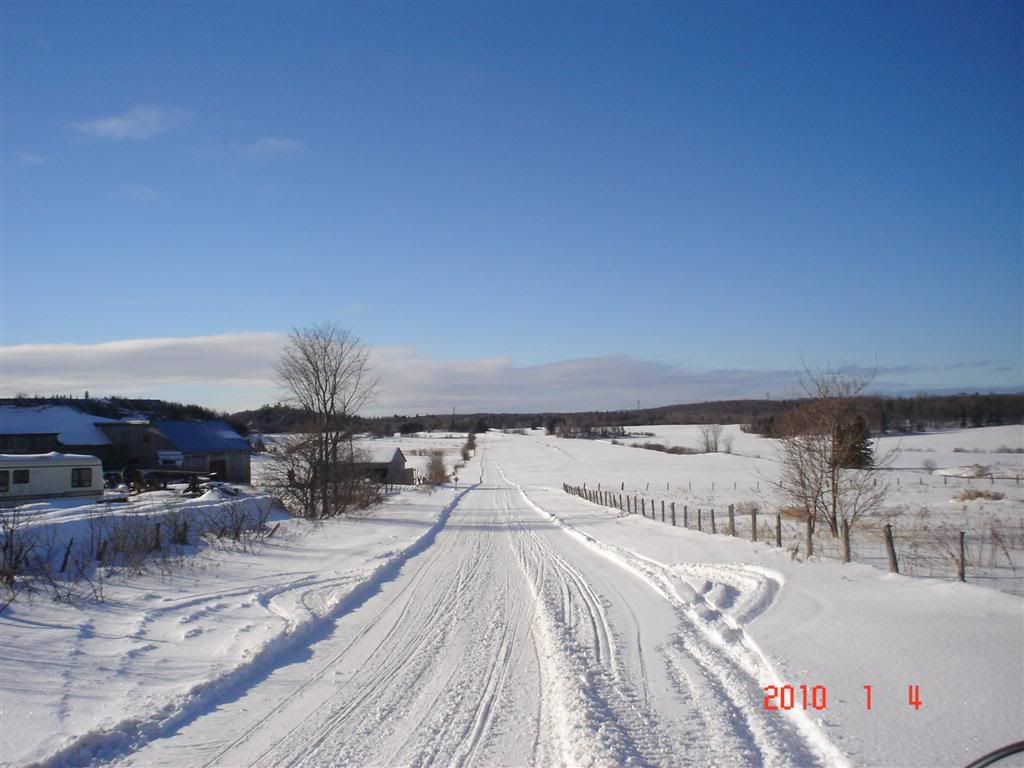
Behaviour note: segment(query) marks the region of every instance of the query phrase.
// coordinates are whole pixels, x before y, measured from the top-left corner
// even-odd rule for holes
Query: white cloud
[[[410,347],[378,347],[371,349],[371,365],[380,382],[379,396],[366,415],[462,412],[522,412],[554,410],[608,410],[661,405],[719,399],[762,397],[766,391],[779,398],[792,392],[798,374],[792,369],[695,369],[619,354],[523,366],[503,357],[447,360],[430,357]],[[199,337],[122,340],[95,344],[41,344],[0,347],[0,395],[91,392],[189,401],[224,410],[240,410],[279,400],[283,396],[273,382],[273,367],[287,338],[282,333],[241,333]],[[879,369],[873,390],[897,393],[910,389],[907,378],[923,370],[907,366]]]
[[[759,395],[767,389],[778,392],[793,378],[789,371],[691,371],[664,363],[617,355],[521,367],[502,357],[453,360],[430,358],[409,347],[378,347],[371,350],[371,365],[380,382],[379,396],[368,414],[464,411],[510,411],[607,409],[633,407],[638,399],[647,406],[702,399]],[[47,344],[0,347],[0,394],[8,397],[18,393],[90,392],[194,400],[213,407],[234,410],[276,401],[282,396],[273,383],[273,366],[287,337],[282,333],[245,333],[200,337],[123,340],[94,344]]]
[[[238,149],[242,155],[249,158],[259,160],[268,160],[296,154],[305,150],[305,143],[294,139],[278,137],[262,137],[254,141],[243,145]]]
[[[7,397],[17,393],[76,393],[86,389],[98,393],[132,396],[159,396],[177,399],[177,392],[188,390],[217,407],[233,408],[241,392],[262,398],[261,402],[273,398],[272,367],[284,341],[284,335],[269,333],[243,333],[201,337],[142,339],[105,342],[97,344],[37,344],[0,347],[0,394]]]
[[[72,127],[81,132],[97,138],[117,140],[145,140],[174,129],[184,122],[184,115],[180,111],[154,106],[136,106],[121,114],[72,122]]]

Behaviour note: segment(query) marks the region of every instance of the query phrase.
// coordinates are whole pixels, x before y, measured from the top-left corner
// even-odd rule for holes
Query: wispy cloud
[[[182,125],[187,118],[182,111],[156,106],[136,106],[121,114],[76,121],[71,124],[74,129],[80,132],[97,138],[115,140],[146,140],[167,132]]]
[[[126,183],[118,186],[115,191],[117,195],[128,200],[141,201],[150,201],[159,198],[159,193],[155,188],[145,184],[133,183]]]
[[[792,369],[696,369],[620,354],[522,366],[505,357],[446,360],[428,356],[411,347],[376,347],[371,350],[371,364],[380,381],[379,395],[367,414],[496,411],[605,410],[658,405],[719,399],[761,397],[767,392],[778,398],[794,392],[798,372]],[[0,379],[0,395],[84,391],[196,401],[221,409],[236,410],[278,400],[282,395],[273,382],[273,367],[287,338],[281,333],[240,333],[200,337],[139,339],[90,344],[43,344],[0,347],[3,375]],[[874,391],[897,393],[947,386],[946,382],[921,369],[905,366],[875,369]],[[914,377],[927,374],[931,386],[922,387]],[[990,386],[966,388],[971,391],[992,391]]]
[[[265,136],[251,142],[241,145],[239,149],[240,154],[248,158],[258,160],[269,160],[297,154],[305,151],[306,147],[303,142],[290,138]]]
[[[22,165],[31,166],[38,166],[43,164],[47,161],[47,157],[41,154],[29,151],[17,151],[13,153],[14,159]]]

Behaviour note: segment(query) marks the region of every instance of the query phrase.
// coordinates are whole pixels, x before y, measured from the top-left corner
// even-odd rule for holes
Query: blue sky
[[[781,372],[832,361],[879,368],[879,389],[1024,388],[1024,52],[1024,6],[1018,3],[826,4],[592,4],[6,3],[0,6],[1,189],[0,337],[6,390],[100,387],[136,393],[181,394],[229,408],[272,398],[256,376],[240,386],[212,373],[191,340],[188,377],[110,381],[70,360],[106,359],[111,342],[209,339],[208,354],[235,355],[224,339],[261,338],[327,319],[351,328],[400,370],[457,371],[476,385],[452,398],[497,407],[545,403],[579,390],[580,407],[621,407],[652,398],[668,401],[760,394],[781,386]],[[524,376],[524,394],[489,395],[495,365],[508,372],[561,370],[556,380]],[[423,411],[450,406],[441,383],[419,402],[414,376],[405,395],[380,405]],[[664,390],[645,389],[650,364],[673,373]],[[584,392],[598,369],[609,383],[598,395]],[[701,386],[685,387],[672,377],[700,377]]]

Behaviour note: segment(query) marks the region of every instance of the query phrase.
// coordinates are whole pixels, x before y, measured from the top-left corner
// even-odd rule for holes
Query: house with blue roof
[[[143,418],[114,419],[98,416],[68,405],[43,405],[25,406],[2,404],[0,408],[0,453],[18,455],[41,454],[52,452],[81,454],[100,458],[105,470],[119,470],[126,467],[141,469],[179,469],[214,474],[219,481],[250,484],[250,443],[223,420],[150,420]]]
[[[206,472],[216,475],[216,479],[228,482],[249,484],[251,480],[250,459],[251,444],[224,421],[153,421],[152,426],[182,454],[182,469]]]

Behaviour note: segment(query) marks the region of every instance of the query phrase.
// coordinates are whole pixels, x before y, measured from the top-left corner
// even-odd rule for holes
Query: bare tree
[[[811,521],[812,531],[819,519],[825,522],[833,536],[838,536],[843,521],[852,527],[860,516],[880,508],[888,490],[887,483],[871,471],[890,462],[892,457],[875,455],[863,416],[859,412],[859,399],[873,378],[838,369],[828,368],[819,372],[805,370],[800,382],[804,403],[779,417],[780,446],[779,451],[780,473],[776,484],[785,502],[802,510]]]
[[[700,436],[699,449],[704,453],[713,453],[719,451],[719,443],[722,435],[723,427],[719,424],[706,424],[699,427]]]
[[[370,374],[368,363],[369,351],[353,333],[331,322],[301,329],[294,329],[275,369],[278,381],[294,406],[305,412],[309,422],[304,437],[286,446],[282,460],[290,487],[304,485],[306,490],[299,494],[304,515],[314,516],[318,507],[321,519],[345,511],[350,490],[360,482],[352,468],[356,459],[351,419],[375,394],[377,382]]]

